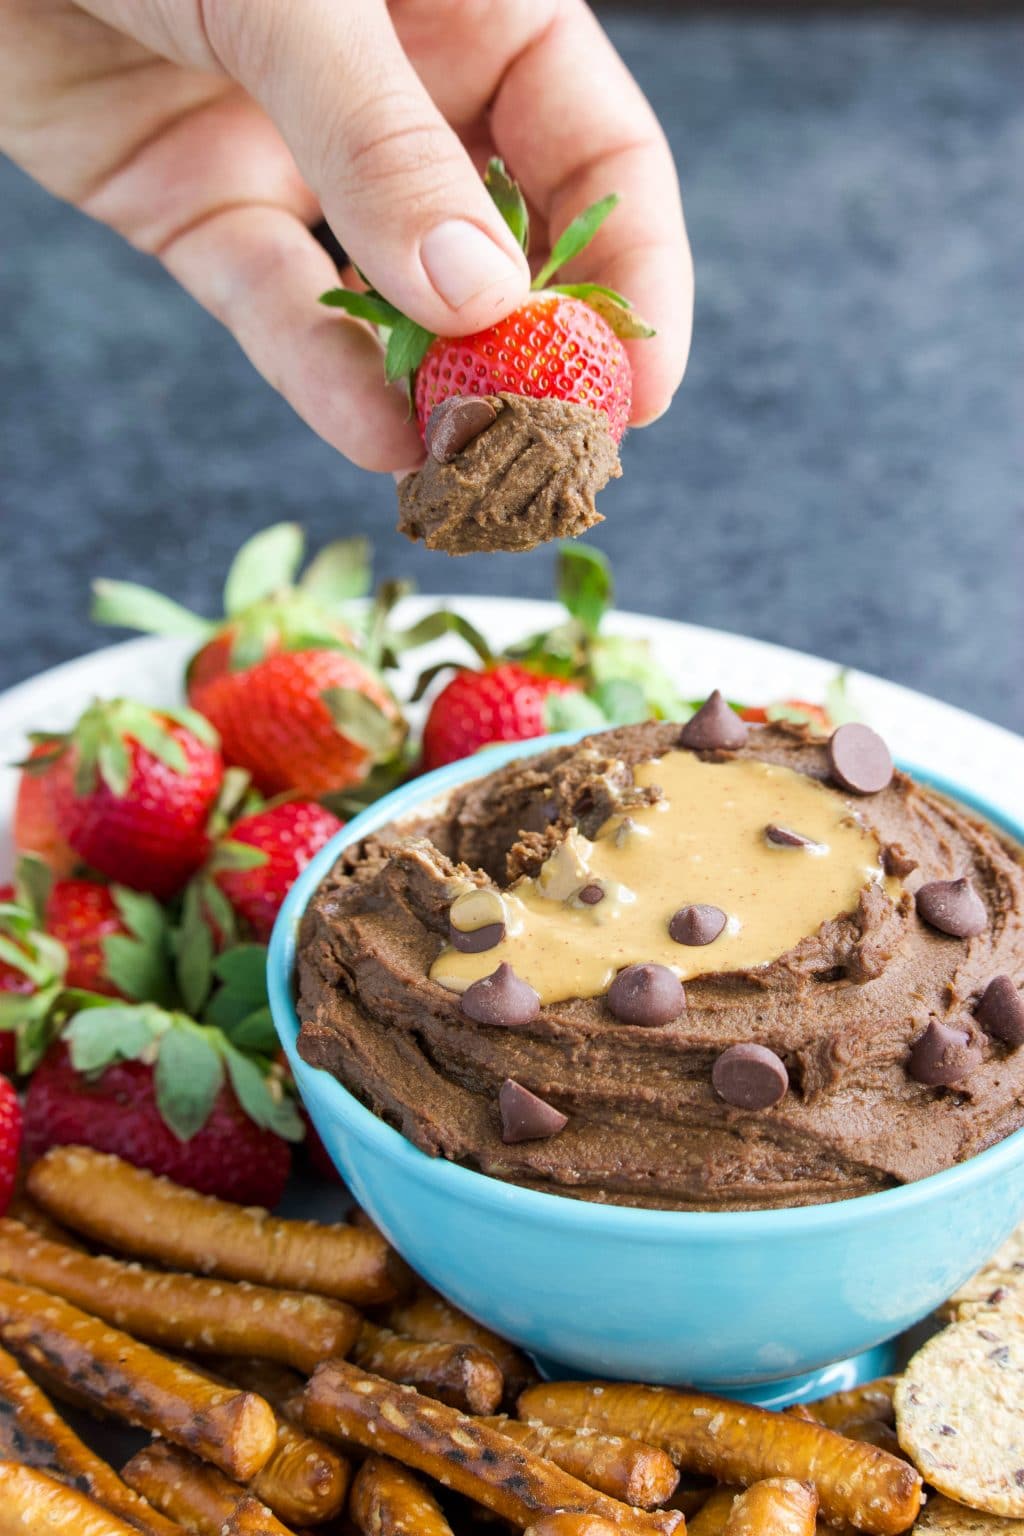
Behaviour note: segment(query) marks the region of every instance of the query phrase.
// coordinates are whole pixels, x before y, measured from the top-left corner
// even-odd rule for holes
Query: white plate
[[[953,707],[868,674],[854,673],[850,679],[850,693],[863,715],[884,736],[896,756],[964,786],[1012,819],[1024,820],[1024,738]],[[191,643],[177,639],[143,638],[105,648],[48,671],[0,695],[0,756],[5,766],[24,755],[27,733],[34,729],[61,729],[71,724],[91,697],[126,695],[159,705],[181,701],[181,676]],[[647,638],[685,696],[697,698],[718,686],[729,696],[754,703],[790,696],[820,700],[839,663],[719,631],[630,613],[617,613],[607,621],[610,631]],[[492,597],[415,597],[404,600],[395,618],[409,624],[446,602],[482,630],[496,651],[565,617],[556,603]],[[17,772],[6,766],[0,769],[0,877],[11,867],[10,822]],[[408,691],[420,669],[441,658],[463,654],[458,641],[447,638],[407,659],[397,681],[398,692]]]

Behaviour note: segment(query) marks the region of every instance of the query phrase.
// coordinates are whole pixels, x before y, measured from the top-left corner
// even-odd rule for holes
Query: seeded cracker
[[[1022,1528],[1020,1522],[966,1508],[941,1495],[935,1495],[930,1499],[913,1529],[912,1536],[1021,1536]]]
[[[1013,1308],[1004,1312],[992,1307],[979,1317],[956,1323],[934,1337],[913,1357],[894,1397],[899,1441],[927,1482],[947,1496],[974,1509],[1014,1518],[1024,1518],[1024,1318]]]
[[[1018,1310],[1024,1310],[1024,1224],[1015,1230],[1006,1242],[986,1264],[951,1296],[943,1309],[944,1315],[957,1319],[972,1315],[977,1308],[1002,1301],[1002,1292],[1014,1292],[1018,1302]]]

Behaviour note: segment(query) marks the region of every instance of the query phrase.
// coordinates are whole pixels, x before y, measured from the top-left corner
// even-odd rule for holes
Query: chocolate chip
[[[883,848],[880,856],[885,875],[901,879],[913,872],[918,866],[918,861],[907,854],[904,848],[899,843],[892,843]]]
[[[962,1081],[980,1062],[980,1051],[973,1045],[967,1032],[932,1019],[924,1032],[912,1043],[906,1067],[911,1078],[924,1086],[950,1086]]]
[[[451,396],[434,407],[429,416],[424,435],[425,445],[435,460],[443,464],[452,462],[468,444],[496,420],[497,412],[487,399],[470,396]]]
[[[578,899],[587,906],[595,906],[604,899],[605,891],[599,884],[593,883],[585,886],[578,892]]]
[[[789,828],[773,824],[768,824],[765,829],[765,839],[771,845],[783,848],[803,848],[820,846],[815,840]]]
[[[486,1025],[514,1027],[527,1025],[536,1019],[540,1011],[540,997],[530,985],[518,977],[507,962],[503,962],[492,974],[471,984],[462,995],[461,1006],[463,1014],[471,1020]]]
[[[982,900],[967,877],[949,881],[934,881],[920,887],[915,896],[916,909],[919,916],[932,927],[947,935],[958,938],[968,938],[982,933],[988,926],[988,912]]]
[[[568,1117],[541,1098],[512,1079],[506,1079],[499,1092],[499,1109],[502,1125],[502,1141],[509,1145],[531,1140],[546,1139],[558,1134],[568,1124]]]
[[[859,794],[874,794],[886,788],[892,780],[894,767],[890,751],[881,737],[868,726],[857,723],[848,723],[837,728],[827,745],[831,775],[844,789]]]
[[[678,909],[669,922],[669,936],[678,944],[690,946],[705,946],[717,939],[727,924],[727,914],[716,906],[705,904],[695,904]]]
[[[787,1069],[781,1059],[767,1047],[752,1042],[733,1045],[719,1055],[712,1069],[713,1088],[725,1102],[734,1107],[750,1110],[768,1109],[781,1101],[788,1089],[789,1082]]]
[[[453,948],[462,953],[472,954],[485,952],[497,946],[504,939],[506,932],[505,923],[493,923],[468,932],[456,928],[453,924],[449,924],[449,939]]]
[[[729,705],[720,691],[716,689],[683,728],[678,739],[679,746],[693,750],[738,749],[747,742],[748,726]]]
[[[620,971],[610,987],[607,998],[609,1008],[617,1019],[627,1024],[645,1027],[658,1027],[674,1022],[686,1009],[685,993],[681,982],[668,967],[657,964],[642,963],[629,966]]]
[[[1012,1047],[1024,1046],[1024,1000],[1011,978],[1005,974],[992,979],[987,986],[975,1010],[975,1016],[980,1026],[991,1036]]]

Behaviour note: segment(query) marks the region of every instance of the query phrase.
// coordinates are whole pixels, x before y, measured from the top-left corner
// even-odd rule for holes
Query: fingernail
[[[468,221],[452,219],[439,224],[424,237],[421,247],[421,259],[431,283],[444,302],[457,309],[496,284],[523,281],[517,263],[482,230]]]

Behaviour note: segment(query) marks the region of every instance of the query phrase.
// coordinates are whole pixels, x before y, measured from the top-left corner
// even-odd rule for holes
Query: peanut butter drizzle
[[[787,767],[746,759],[713,764],[687,751],[675,751],[635,769],[638,786],[659,785],[664,799],[607,820],[593,842],[572,830],[534,878],[524,878],[501,895],[507,933],[500,943],[480,953],[462,953],[446,945],[431,969],[431,978],[457,993],[506,962],[537,991],[543,1004],[604,994],[620,968],[643,961],[666,965],[682,979],[710,972],[744,970],[770,963],[816,932],[824,921],[856,909],[862,889],[878,882],[895,898],[900,881],[883,876],[877,839],[860,825],[849,803],[839,792]],[[727,926],[715,941],[701,947],[680,945],[669,937],[668,924],[679,908],[703,902],[727,913]],[[777,847],[765,839],[768,824],[786,827],[814,840],[815,847]],[[579,900],[581,888],[600,883],[605,898],[593,906]]]

